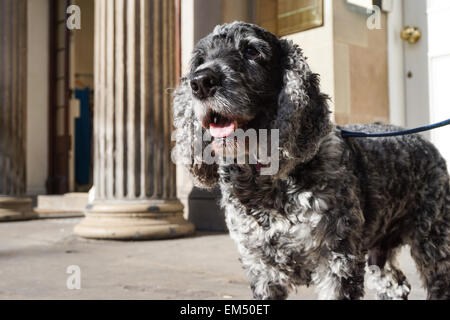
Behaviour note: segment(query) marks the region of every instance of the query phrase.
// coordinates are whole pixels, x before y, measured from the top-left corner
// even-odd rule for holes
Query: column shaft
[[[31,200],[23,197],[26,187],[25,125],[26,96],[26,66],[27,54],[26,50],[27,34],[27,6],[25,0],[12,1],[8,0],[0,0],[0,221],[27,219],[35,216],[31,209]]]
[[[171,113],[171,91],[175,86],[175,1],[159,0],[148,1],[144,0],[96,0],[95,10],[95,64],[94,139],[95,157],[94,172],[95,202],[86,215],[86,220],[79,225],[76,230],[78,234],[89,237],[104,238],[155,238],[179,236],[193,231],[193,226],[182,218],[182,205],[176,197],[175,166],[170,159],[172,123]],[[130,220],[132,216],[138,216],[141,220]],[[144,231],[139,225],[147,225]],[[105,232],[105,220],[108,227]]]
[[[97,0],[96,25],[95,90],[95,173],[96,199],[101,200],[134,199],[176,199],[176,192],[174,184],[175,168],[170,159],[170,135],[172,130],[170,89],[175,87],[174,20],[174,1],[132,1],[116,0],[106,4]],[[115,32],[104,32],[111,29]]]

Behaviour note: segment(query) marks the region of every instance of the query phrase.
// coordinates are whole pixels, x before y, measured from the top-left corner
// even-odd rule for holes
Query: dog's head
[[[318,148],[319,142],[331,129],[326,96],[320,93],[317,75],[311,72],[299,47],[291,42],[278,38],[271,33],[255,25],[239,22],[216,26],[212,33],[198,42],[194,50],[189,74],[185,76],[176,92],[174,101],[175,125],[178,129],[177,140],[178,153],[191,156],[194,145],[205,146],[205,141],[197,141],[205,137],[195,135],[195,130],[202,130],[206,135],[210,134],[213,139],[213,150],[230,144],[235,145],[229,138],[236,129],[279,129],[280,162],[279,178],[285,176],[296,163],[307,161],[313,157]],[[217,164],[197,163],[189,166],[199,185],[209,187],[217,182]]]

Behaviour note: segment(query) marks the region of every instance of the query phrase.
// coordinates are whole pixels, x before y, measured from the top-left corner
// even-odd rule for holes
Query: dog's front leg
[[[288,277],[282,272],[276,268],[268,265],[258,259],[253,259],[252,263],[244,263],[248,259],[243,258],[242,261],[249,277],[251,290],[253,294],[253,298],[257,300],[283,300],[287,298],[288,294]]]
[[[312,280],[316,287],[316,291],[320,300],[350,300],[363,298],[364,292],[364,256],[362,255],[357,256],[349,254],[334,252],[329,252],[326,258],[322,259],[312,276]]]
[[[250,277],[250,284],[254,299],[259,300],[282,300],[286,299],[288,295],[288,291],[286,286],[276,281],[271,280],[268,273],[261,273],[255,276]]]

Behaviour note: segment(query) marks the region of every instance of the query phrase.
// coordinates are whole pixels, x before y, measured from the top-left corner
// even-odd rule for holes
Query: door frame
[[[404,47],[403,42],[400,38],[400,33],[403,27],[403,0],[394,0],[392,3],[392,8],[387,14],[388,62],[388,79],[389,101],[390,123],[393,124],[404,127],[407,125],[406,120],[406,116],[407,112],[406,107],[405,69],[404,60]]]

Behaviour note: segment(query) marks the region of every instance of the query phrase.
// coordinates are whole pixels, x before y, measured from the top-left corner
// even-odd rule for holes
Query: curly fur
[[[175,162],[185,163],[189,171],[194,178],[195,185],[204,188],[211,188],[215,186],[218,180],[217,164],[204,164],[201,159],[194,159],[196,146],[203,150],[206,144],[202,138],[205,132],[200,123],[195,117],[193,107],[191,91],[186,83],[187,79],[182,79],[179,87],[175,90],[173,107],[174,111],[174,126],[178,129],[175,134],[176,143],[173,152]]]
[[[216,27],[212,34],[201,40],[194,51],[191,70],[176,91],[174,103],[174,117],[177,130],[177,155],[188,160],[186,165],[199,185],[208,188],[219,184],[222,194],[221,204],[226,213],[226,221],[231,236],[237,244],[243,266],[247,272],[255,299],[283,299],[298,285],[315,285],[320,299],[358,299],[364,295],[364,277],[366,263],[379,266],[381,272],[376,280],[379,299],[406,298],[410,290],[406,278],[392,263],[398,248],[408,243],[427,290],[429,299],[450,299],[450,194],[449,179],[446,163],[433,145],[418,135],[371,139],[365,138],[342,138],[337,127],[330,122],[326,96],[320,92],[318,76],[311,72],[299,47],[291,42],[281,39],[254,25],[237,22]],[[280,133],[280,171],[274,176],[261,176],[255,165],[209,164],[193,159],[192,151],[196,144],[201,148],[205,146],[195,131],[205,133],[201,123],[207,107],[230,117],[254,119],[249,122],[253,128],[277,128]],[[194,98],[188,84],[192,75],[205,66],[221,75],[222,83],[214,96],[205,102]],[[399,128],[380,124],[349,126],[345,128],[369,132],[391,131]],[[256,43],[260,52],[260,60],[248,61],[243,53],[242,43]]]

